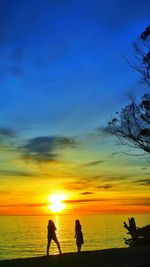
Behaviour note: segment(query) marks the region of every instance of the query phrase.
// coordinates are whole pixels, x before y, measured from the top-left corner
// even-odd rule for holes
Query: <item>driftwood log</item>
[[[123,222],[124,228],[126,228],[128,230],[127,235],[128,233],[131,237],[132,238],[125,239],[125,244],[129,245],[130,246],[137,246],[150,245],[150,225],[146,225],[146,226],[140,228],[136,226],[135,219],[132,217],[128,219],[128,224],[125,222]]]

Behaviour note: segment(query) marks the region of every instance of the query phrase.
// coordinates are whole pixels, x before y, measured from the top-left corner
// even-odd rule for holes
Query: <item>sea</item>
[[[0,260],[31,257],[42,256],[46,255],[47,237],[47,224],[49,219],[53,220],[57,228],[57,236],[61,247],[62,253],[74,252],[77,251],[74,235],[75,220],[79,219],[81,224],[84,238],[84,243],[82,247],[82,251],[88,251],[112,248],[128,247],[125,245],[124,238],[129,238],[127,231],[123,226],[124,221],[128,222],[128,217],[132,217],[134,215],[120,214],[114,215],[108,214],[110,215],[64,215],[42,216],[0,216]],[[150,214],[135,214],[134,217],[136,221],[137,226],[140,227],[150,224]],[[58,250],[55,243],[52,241],[50,249],[50,255],[58,254]]]

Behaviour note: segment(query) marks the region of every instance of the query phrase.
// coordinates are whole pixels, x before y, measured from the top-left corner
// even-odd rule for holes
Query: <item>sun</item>
[[[51,204],[47,207],[53,212],[60,212],[66,208],[66,205],[63,203],[61,202],[64,201],[66,198],[67,197],[63,194],[54,194],[56,195],[52,195],[48,197],[48,199],[50,202]]]

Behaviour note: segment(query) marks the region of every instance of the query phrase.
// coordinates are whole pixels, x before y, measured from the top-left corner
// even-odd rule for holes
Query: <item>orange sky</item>
[[[48,207],[50,203],[49,197],[55,194],[63,194],[67,197],[64,201],[66,207],[60,213],[93,213],[144,212],[150,212],[149,191],[148,179],[146,178],[148,168],[147,163],[132,157],[130,158],[124,155],[120,157],[120,154],[110,157],[112,150],[104,151],[100,148],[101,141],[98,142],[97,148],[91,151],[87,144],[86,148],[81,145],[79,149],[64,149],[63,154],[63,161],[43,162],[38,162],[32,159],[28,159],[20,158],[19,153],[8,148],[7,146],[3,147],[4,154],[3,172],[1,168],[1,183],[0,206],[0,214],[32,214],[49,214],[52,212]],[[92,142],[94,141],[91,136]],[[113,148],[113,142],[111,147]]]

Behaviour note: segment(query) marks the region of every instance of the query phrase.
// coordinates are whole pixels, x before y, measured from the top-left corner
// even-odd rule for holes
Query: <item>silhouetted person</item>
[[[58,248],[60,255],[61,253],[60,244],[59,244],[55,231],[56,231],[56,227],[53,221],[51,220],[49,220],[48,222],[47,231],[48,229],[48,234],[47,239],[48,237],[47,250],[47,257],[49,254],[49,250],[51,242],[51,240],[55,240],[54,241],[56,244]]]
[[[81,251],[81,247],[83,243],[84,245],[83,235],[81,229],[81,225],[79,220],[76,220],[75,223],[75,233],[76,243],[78,251],[79,252]]]

